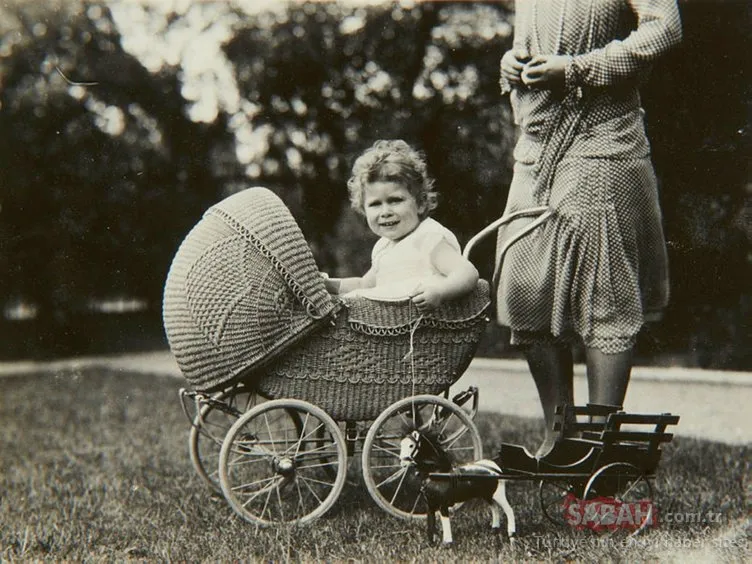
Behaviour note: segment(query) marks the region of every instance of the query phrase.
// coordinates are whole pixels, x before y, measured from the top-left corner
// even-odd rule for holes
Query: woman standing
[[[667,258],[655,175],[653,170],[638,89],[653,61],[681,41],[681,24],[676,0],[517,0],[514,45],[501,59],[501,93],[511,93],[512,108],[520,133],[514,152],[515,166],[505,214],[527,207],[547,205],[555,212],[540,231],[513,246],[498,270],[498,323],[512,328],[512,343],[523,346],[540,397],[546,423],[546,437],[537,454],[543,457],[553,445],[552,426],[556,405],[573,404],[573,338],[585,345],[590,403],[623,405],[632,364],[631,353],[637,334],[645,322],[658,317],[668,301]],[[502,241],[514,225],[499,233]]]

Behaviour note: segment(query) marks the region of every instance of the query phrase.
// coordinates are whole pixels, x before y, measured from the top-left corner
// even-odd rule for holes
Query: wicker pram
[[[207,392],[218,391],[243,380],[267,397],[303,399],[320,407],[336,420],[358,421],[371,420],[390,404],[408,395],[442,393],[463,374],[474,354],[486,324],[486,311],[490,303],[488,283],[480,281],[475,292],[444,307],[435,315],[421,317],[410,302],[379,302],[360,297],[344,300],[328,295],[312,254],[298,226],[284,203],[270,190],[256,186],[233,195],[210,208],[183,241],[174,259],[164,288],[163,318],[169,345],[187,381],[196,390]]]

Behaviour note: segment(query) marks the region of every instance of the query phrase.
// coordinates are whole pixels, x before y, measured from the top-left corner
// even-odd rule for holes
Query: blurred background
[[[513,2],[383,2],[360,0],[329,2],[154,0],[3,0],[0,13],[0,359],[52,357],[165,348],[161,324],[161,294],[168,267],[180,241],[211,204],[243,188],[262,184],[280,195],[296,217],[322,270],[338,275],[359,274],[367,268],[373,240],[362,219],[349,210],[345,183],[354,157],[378,138],[403,138],[424,151],[442,198],[435,216],[457,233],[462,243],[501,214],[511,176],[511,151],[515,137],[508,101],[498,94],[499,58],[512,42]],[[752,237],[750,158],[750,4],[745,0],[681,0],[685,43],[657,64],[642,94],[660,184],[672,278],[672,301],[663,321],[645,331],[637,344],[638,363],[752,371],[750,342]],[[504,330],[491,324],[479,355],[515,356]],[[477,262],[484,277],[490,275],[493,247],[480,248]]]

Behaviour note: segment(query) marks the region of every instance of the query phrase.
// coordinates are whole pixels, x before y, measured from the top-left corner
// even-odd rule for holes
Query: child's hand
[[[412,301],[420,313],[427,313],[436,309],[440,306],[443,300],[443,295],[439,289],[434,285],[429,284],[419,283],[410,295]]]
[[[324,272],[318,272],[323,279],[326,290],[331,294],[339,294],[341,287],[341,279],[336,279],[330,278],[328,274]]]

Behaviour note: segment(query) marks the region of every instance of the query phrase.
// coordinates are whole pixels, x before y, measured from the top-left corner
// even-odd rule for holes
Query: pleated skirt
[[[644,322],[659,318],[668,301],[669,287],[667,257],[655,174],[649,158],[614,159],[573,157],[564,159],[557,165],[549,202],[554,214],[541,228],[512,246],[499,267],[496,307],[498,323],[512,328],[512,344],[526,344],[551,340],[580,340],[586,346],[611,354],[630,349]],[[533,198],[534,174],[533,165],[517,162],[505,213],[538,205]],[[499,232],[499,248],[506,239],[529,220],[518,220]]]

